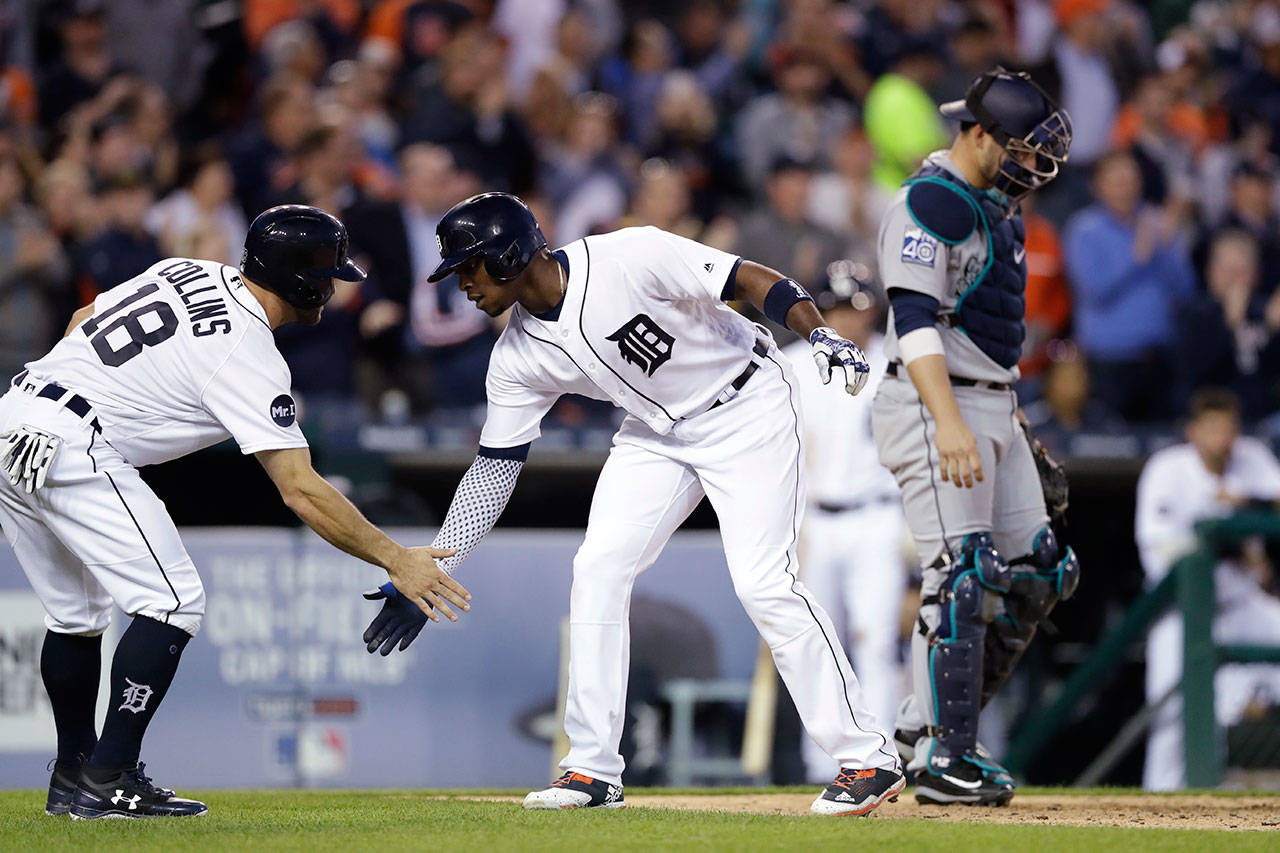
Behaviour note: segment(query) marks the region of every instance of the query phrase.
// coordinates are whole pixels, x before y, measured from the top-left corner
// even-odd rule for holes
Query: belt
[[[897,503],[898,496],[885,494],[848,502],[818,501],[812,505],[818,511],[831,514],[857,511],[874,506]]]
[[[959,387],[975,387],[998,391],[1012,391],[1012,385],[1008,383],[974,379],[949,375],[950,384]],[[885,372],[890,376],[899,377],[899,362],[889,362]]]
[[[26,393],[57,402],[83,420],[87,421],[88,425],[98,433],[102,432],[99,420],[93,414],[91,405],[81,396],[54,382],[47,382],[41,387],[33,382],[24,382],[29,372],[25,370],[14,377],[11,384]]]
[[[760,367],[759,362],[752,360],[742,372],[728,386],[708,409],[708,411],[717,407],[733,399],[741,390]],[[769,350],[767,342],[763,340],[757,340],[752,350],[753,354],[762,358],[766,356]]]

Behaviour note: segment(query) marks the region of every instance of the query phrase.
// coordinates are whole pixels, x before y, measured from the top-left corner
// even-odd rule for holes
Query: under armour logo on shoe
[[[111,802],[116,805],[120,805],[127,802],[129,810],[136,810],[137,804],[141,799],[141,795],[135,795],[131,797],[125,797],[123,789],[115,789],[115,795],[111,798]]]
[[[703,265],[706,272],[711,272],[714,267],[714,263],[706,263]]]
[[[126,677],[125,680],[128,685],[123,692],[123,703],[117,710],[122,711],[127,710],[136,714],[146,710],[147,703],[153,692],[149,685],[135,683]]]

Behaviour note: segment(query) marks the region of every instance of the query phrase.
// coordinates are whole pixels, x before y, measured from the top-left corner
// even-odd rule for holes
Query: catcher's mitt
[[[1034,459],[1041,483],[1044,499],[1051,523],[1056,525],[1063,521],[1069,502],[1069,490],[1068,479],[1062,464],[1053,459],[1025,422],[1019,422],[1025,434]]]

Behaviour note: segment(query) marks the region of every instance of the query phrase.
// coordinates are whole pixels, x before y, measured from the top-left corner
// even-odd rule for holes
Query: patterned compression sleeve
[[[433,547],[457,548],[455,556],[438,559],[437,564],[451,575],[492,528],[504,509],[514,489],[518,475],[524,464],[523,458],[497,458],[484,454],[483,449],[460,481],[440,530],[432,543]]]

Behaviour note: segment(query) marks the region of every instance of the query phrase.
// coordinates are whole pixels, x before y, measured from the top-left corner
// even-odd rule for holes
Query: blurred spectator
[[[92,193],[89,173],[82,163],[64,158],[50,163],[40,176],[35,195],[50,232],[69,255],[75,252],[79,244],[87,242],[98,230],[100,221],[97,202]],[[80,306],[73,300],[72,310]]]
[[[40,356],[61,336],[65,322],[64,310],[71,285],[70,265],[58,241],[47,229],[37,213],[23,203],[23,177],[16,161],[11,157],[4,157],[0,162],[0,377],[6,379],[21,370],[24,363]]]
[[[834,169],[813,176],[809,193],[807,216],[813,222],[833,232],[850,235],[854,248],[854,259],[874,269],[876,250],[875,244],[881,219],[893,195],[872,179],[873,152],[865,133],[858,128],[845,134],[836,144],[832,156]]]
[[[1240,435],[1239,403],[1229,392],[1208,388],[1192,398],[1185,443],[1160,450],[1149,458],[1140,477],[1137,491],[1136,538],[1149,589],[1162,580],[1178,560],[1196,547],[1195,522],[1228,516],[1251,500],[1280,506],[1280,465],[1265,443]],[[1177,688],[1181,680],[1184,643],[1182,617],[1177,608],[1173,608],[1151,627],[1147,639],[1146,702],[1157,709],[1147,742],[1143,786],[1152,790],[1171,790],[1186,787],[1181,693]],[[1212,639],[1219,644],[1280,645],[1280,602],[1266,591],[1274,571],[1261,549],[1247,544],[1239,554],[1221,559],[1214,573],[1215,601],[1199,603],[1213,611]],[[1239,722],[1251,705],[1275,705],[1280,694],[1280,665],[1226,664],[1217,669],[1213,682],[1216,723],[1224,727]]]
[[[260,48],[259,55],[261,66],[260,73],[267,78],[292,78],[309,85],[317,83],[321,73],[327,65],[326,50],[314,27],[306,19],[295,19],[278,24],[268,32]]]
[[[1075,328],[1077,339],[1088,360],[1095,395],[1129,420],[1157,420],[1172,417],[1171,361],[1175,356],[1176,334],[1174,314],[1177,305],[1190,297],[1196,286],[1188,255],[1177,235],[1176,210],[1149,207],[1141,203],[1141,174],[1133,157],[1124,151],[1106,155],[1096,166],[1093,185],[1096,202],[1073,216],[1064,234],[1064,257],[1075,304]]]
[[[298,21],[304,22],[330,51],[348,40],[354,32],[361,15],[361,3],[357,0],[252,0],[244,4],[243,21],[245,37],[251,47],[258,49],[275,29],[281,24]]]
[[[228,157],[235,179],[236,195],[249,221],[271,204],[272,200],[296,181],[296,172],[291,159],[299,143],[316,123],[316,112],[312,88],[305,83],[291,78],[276,78],[266,83],[261,92],[259,115],[240,132],[229,146]]]
[[[1124,91],[1136,76],[1136,65],[1140,60],[1131,41],[1124,39],[1110,0],[1056,0],[1054,8],[1059,30],[1048,61],[1032,71],[1032,76],[1058,98],[1060,103],[1072,117],[1073,135],[1071,163],[1087,167],[1107,150],[1112,136],[1112,127],[1120,108]]]
[[[977,13],[969,16],[951,35],[949,44],[950,50],[950,60],[944,72],[936,93],[940,102],[962,99],[973,81],[997,65],[1005,64],[1004,50],[998,29],[988,15]]]
[[[424,66],[429,67],[436,63],[457,32],[474,19],[474,13],[463,3],[450,0],[376,0],[369,14],[366,26],[366,39],[391,50],[406,73],[412,73]]]
[[[682,172],[687,186],[693,193],[693,206],[700,218],[711,220],[717,215],[726,196],[737,193],[740,187],[735,165],[726,156],[716,135],[716,115],[709,97],[692,73],[685,71],[673,71],[667,75],[657,107],[658,138],[646,153],[666,160]]]
[[[1176,200],[1189,200],[1192,196],[1193,157],[1207,142],[1207,125],[1203,113],[1193,104],[1176,102],[1174,89],[1170,78],[1156,73],[1142,79],[1133,98],[1124,107],[1118,116],[1113,131],[1114,147],[1130,149],[1143,173],[1143,198],[1151,203],[1162,204],[1171,197]]]
[[[927,88],[936,83],[942,69],[938,46],[922,39],[905,43],[890,72],[879,78],[868,93],[864,107],[864,125],[876,156],[873,172],[878,185],[892,193],[918,168],[923,158],[933,151],[946,146],[949,138],[936,105]]]
[[[867,9],[857,43],[863,66],[873,78],[888,73],[908,43],[931,38],[941,42],[943,20],[943,0],[877,0]]]
[[[485,401],[484,380],[489,354],[497,335],[491,319],[471,303],[459,289],[456,274],[434,283],[426,279],[441,259],[434,229],[449,207],[480,190],[475,177],[457,169],[447,149],[419,144],[406,148],[401,157],[404,180],[404,199],[399,207],[399,220],[412,289],[408,295],[409,345],[406,359],[399,371],[416,409],[478,406]]]
[[[1246,162],[1239,166],[1230,180],[1229,189],[1229,206],[1221,222],[1209,234],[1200,250],[1202,267],[1210,240],[1221,231],[1241,231],[1250,235],[1256,242],[1259,256],[1257,273],[1258,283],[1256,299],[1264,299],[1280,287],[1280,214],[1277,210],[1276,199],[1278,185],[1275,173],[1269,168]]]
[[[742,20],[730,20],[722,3],[717,0],[690,0],[680,13],[676,26],[677,46],[677,65],[694,73],[700,86],[721,107],[731,104],[735,96],[735,90],[741,87],[741,65],[749,45],[749,30]]]
[[[104,13],[105,3],[100,0],[79,0],[68,4],[59,28],[62,50],[60,60],[39,79],[39,113],[41,124],[47,128],[56,126],[65,115],[77,106],[95,97],[111,76],[120,70],[109,51],[106,37]]]
[[[147,217],[147,228],[157,237],[163,255],[213,260],[238,267],[242,257],[248,222],[233,197],[234,182],[230,167],[215,142],[186,151],[178,188],[153,206]]]
[[[546,152],[542,170],[542,191],[554,207],[559,226],[558,238],[562,244],[602,230],[610,230],[625,210],[626,194],[622,168],[616,150],[617,105],[610,96],[589,92],[575,100],[573,113],[563,139]]]
[[[147,214],[154,201],[154,192],[147,175],[134,169],[105,177],[99,192],[100,210],[107,227],[83,247],[79,266],[82,275],[80,285],[82,304],[89,302],[99,294],[141,273],[162,258],[155,238],[146,229]]]
[[[665,76],[672,64],[673,47],[670,33],[663,24],[655,20],[641,20],[632,25],[621,45],[619,55],[604,60],[599,73],[599,88],[618,100],[622,122],[622,139],[643,149],[652,144],[657,134],[656,105],[661,93]]]
[[[1025,315],[1026,335],[1019,367],[1024,386],[1035,381],[1048,364],[1050,344],[1066,335],[1071,319],[1071,295],[1063,264],[1062,248],[1057,231],[1052,223],[1035,211],[1035,197],[1032,193],[1022,200],[1022,214],[1025,232],[1025,255],[1027,274],[1025,295],[1026,303]]]
[[[682,175],[666,161],[654,158],[647,161],[642,165],[630,208],[621,223],[621,227],[651,225],[693,240],[700,240],[703,230],[703,224],[691,215],[690,207],[691,197]]]
[[[1071,456],[1071,437],[1083,433],[1109,433],[1123,428],[1123,423],[1103,402],[1092,397],[1087,366],[1075,346],[1068,341],[1055,340],[1046,347],[1048,366],[1044,369],[1040,397],[1024,406],[1024,414],[1035,433],[1051,454],[1061,458]]]
[[[761,95],[752,100],[738,117],[737,140],[744,176],[754,190],[763,187],[769,175],[770,164],[781,156],[813,161],[822,168],[829,165],[830,146],[853,125],[854,117],[848,105],[825,94],[832,78],[821,57],[801,46],[778,47],[770,60],[777,92]]]
[[[106,41],[115,60],[161,88],[166,98],[181,111],[192,105],[198,94],[204,68],[213,55],[210,47],[202,42],[197,27],[196,0],[112,0],[104,4]],[[248,14],[269,4],[258,1],[245,4]]]
[[[779,271],[797,281],[813,294],[827,287],[827,267],[831,262],[848,257],[847,240],[839,234],[812,223],[806,218],[812,177],[812,164],[783,156],[775,160],[770,169],[766,187],[767,206],[759,208],[746,217],[739,229],[734,252]],[[777,326],[773,334],[781,341],[791,341],[794,334]]]
[[[1210,385],[1231,389],[1241,401],[1241,414],[1250,423],[1280,409],[1280,289],[1264,302],[1254,298],[1259,279],[1259,250],[1256,240],[1245,231],[1222,230],[1209,246],[1205,275],[1206,291],[1184,306],[1178,317],[1183,350],[1195,353],[1195,357],[1177,360],[1183,392]]]
[[[477,26],[471,26],[459,32],[443,51],[439,83],[422,83],[415,93],[416,107],[405,124],[403,138],[407,142],[429,142],[446,146],[469,169],[480,175],[487,188],[522,193],[532,185],[535,165],[533,149],[522,122],[509,103],[504,73],[505,48],[495,35]]]
[[[394,68],[390,56],[379,42],[368,42],[361,50],[357,59],[343,60],[330,67],[327,77],[332,87],[331,96],[334,104],[341,112],[341,120],[349,124],[362,146],[365,155],[385,167],[394,167],[396,162],[395,150],[399,139],[399,128],[386,105],[393,80]]]
[[[358,201],[359,191],[355,181],[361,158],[359,145],[350,126],[335,124],[322,124],[308,131],[298,143],[295,154],[297,180],[282,191],[272,204],[291,203],[313,204],[338,216]]]
[[[1240,127],[1252,121],[1264,122],[1270,128],[1270,146],[1273,154],[1280,155],[1280,10],[1273,3],[1259,3],[1255,5],[1249,36],[1256,54],[1255,61],[1248,66],[1224,96],[1224,101],[1236,126]]]

